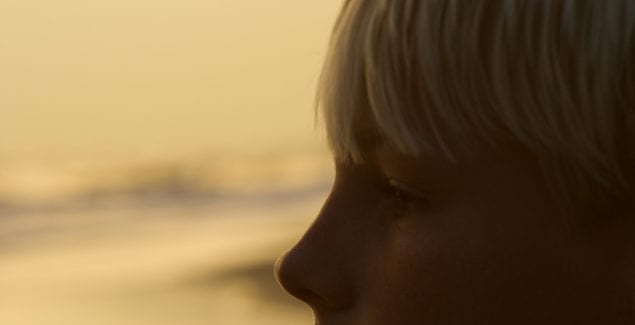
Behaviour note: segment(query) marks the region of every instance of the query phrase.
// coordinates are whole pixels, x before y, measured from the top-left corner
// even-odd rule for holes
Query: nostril
[[[312,291],[307,289],[301,289],[295,292],[290,292],[293,296],[305,302],[313,307],[318,307],[330,309],[336,309],[330,303],[323,298]]]

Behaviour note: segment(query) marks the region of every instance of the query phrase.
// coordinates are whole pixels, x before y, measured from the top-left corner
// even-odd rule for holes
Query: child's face
[[[402,156],[384,147],[375,149],[375,161],[362,165],[337,165],[335,184],[315,222],[303,237],[277,264],[278,279],[286,290],[312,307],[320,325],[343,324],[613,324],[625,322],[626,301],[621,301],[623,285],[600,244],[567,236],[566,221],[548,195],[537,164],[526,152],[481,150],[475,156],[463,157],[459,166],[433,157],[418,159]],[[396,191],[385,179],[401,182]]]

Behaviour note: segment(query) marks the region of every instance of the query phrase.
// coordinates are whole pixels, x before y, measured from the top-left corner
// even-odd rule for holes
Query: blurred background
[[[313,97],[331,29],[341,2],[337,0],[304,1],[290,0],[119,0],[97,1],[67,0],[1,0],[0,5],[0,263],[0,324],[311,324],[311,311],[282,292],[272,275],[275,258],[296,242],[312,221],[329,190],[333,174],[322,131],[314,126]]]

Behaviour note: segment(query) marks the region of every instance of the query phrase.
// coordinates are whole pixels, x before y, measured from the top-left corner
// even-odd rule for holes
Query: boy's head
[[[337,176],[331,195],[308,234],[277,264],[280,280],[287,290],[312,305],[320,324],[393,324],[604,323],[633,322],[635,202],[635,2],[626,0],[536,0],[350,0],[345,3],[335,27],[318,97],[337,167]]]
[[[498,145],[502,142],[516,144],[534,152],[544,165],[546,176],[562,203],[578,204],[575,199],[592,194],[596,199],[608,195],[622,196],[633,189],[634,160],[624,156],[635,143],[628,144],[628,117],[635,121],[635,3],[631,1],[562,0],[556,1],[513,1],[508,0],[470,1],[446,1],[375,0],[371,1],[347,1],[335,29],[318,99],[323,108],[330,142],[337,158],[362,162],[365,152],[361,142],[368,133],[357,125],[359,119],[367,119],[373,130],[402,152],[412,155],[431,153],[453,159],[460,153],[470,150],[475,143]]]

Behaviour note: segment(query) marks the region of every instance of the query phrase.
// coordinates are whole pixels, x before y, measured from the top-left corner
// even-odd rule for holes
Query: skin
[[[372,159],[360,165],[336,163],[336,178],[331,192],[315,221],[298,243],[278,260],[275,272],[285,291],[311,305],[317,325],[353,324],[634,324],[631,280],[634,274],[628,263],[632,246],[628,240],[634,229],[623,225],[608,226],[590,235],[580,235],[570,227],[558,206],[547,194],[547,188],[536,160],[529,153],[517,148],[493,149],[479,148],[455,165],[437,157],[410,157],[399,154],[385,144],[372,148]]]

